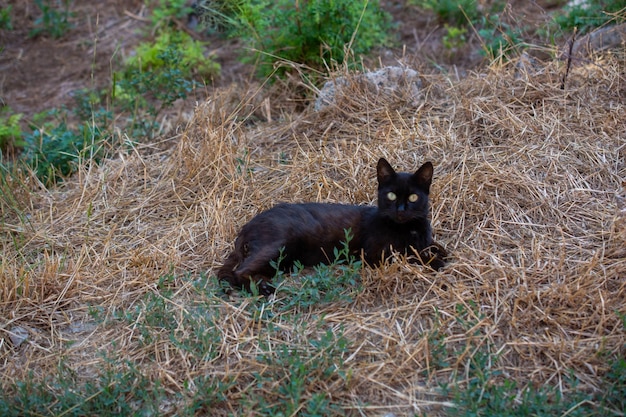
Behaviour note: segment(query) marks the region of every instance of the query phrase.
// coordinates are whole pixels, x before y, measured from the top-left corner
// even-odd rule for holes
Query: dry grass
[[[423,104],[416,109],[402,97],[380,98],[356,89],[323,112],[284,113],[274,110],[273,121],[252,123],[252,112],[269,112],[256,93],[227,89],[199,105],[185,132],[152,149],[148,145],[129,150],[99,167],[87,166],[57,190],[23,193],[36,184],[8,185],[3,192],[0,279],[0,373],[4,386],[33,372],[36,378],[55,373],[61,356],[84,379],[92,376],[103,366],[102,351],[131,361],[173,393],[201,374],[236,380],[212,415],[226,415],[243,397],[256,372],[270,372],[258,353],[286,344],[303,355],[310,342],[329,329],[350,341],[343,365],[351,371],[348,379],[319,378],[305,393],[328,390],[346,415],[372,415],[444,410],[450,401],[437,393],[438,382],[465,381],[470,357],[482,347],[498,353],[497,370],[520,385],[551,386],[566,390],[570,371],[580,380],[579,390],[596,391],[607,364],[600,353],[624,354],[626,336],[616,312],[626,315],[626,65],[623,53],[571,71],[564,91],[559,88],[562,64],[546,64],[539,73],[517,78],[514,65],[497,67],[456,82],[441,76],[425,76]],[[199,299],[193,284],[203,272],[214,273],[230,248],[237,230],[256,213],[280,201],[372,203],[375,196],[375,161],[382,155],[402,170],[413,170],[426,160],[433,161],[432,217],[436,238],[450,250],[454,260],[439,274],[400,261],[376,270],[362,270],[364,289],[351,303],[330,303],[300,311],[303,327],[292,322],[293,313],[276,311],[269,321],[281,330],[268,334],[248,299],[210,296],[202,300],[219,314],[219,341],[210,360],[196,361],[162,337],[145,344],[135,324],[113,318],[120,312],[130,312],[145,302],[145,293],[159,294],[158,278],[170,273],[172,319],[178,323]],[[435,366],[428,337],[435,326],[441,332],[441,343],[454,353],[446,366]],[[29,340],[16,348],[7,336],[18,327],[29,331]],[[101,307],[103,323],[94,321],[88,313],[89,306]],[[460,310],[471,325],[468,329],[458,322]],[[179,328],[185,338],[193,329]],[[266,395],[277,395],[268,384]]]

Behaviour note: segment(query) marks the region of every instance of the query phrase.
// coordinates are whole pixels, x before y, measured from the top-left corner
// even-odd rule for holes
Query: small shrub
[[[176,20],[186,21],[188,15],[193,12],[193,8],[189,6],[190,2],[187,0],[147,0],[146,5],[152,8],[150,18],[153,29],[160,30],[174,25]]]
[[[477,0],[410,0],[410,4],[415,5],[424,9],[433,11],[438,17],[441,22],[447,23],[452,26],[461,27],[466,26],[470,23],[475,22],[480,16]]]
[[[10,108],[6,107],[0,110],[0,153],[3,153],[12,148],[20,148],[25,144],[22,138],[22,131],[19,123],[24,114],[12,114]]]
[[[181,32],[165,31],[159,35],[154,43],[143,43],[138,46],[135,56],[128,59],[123,70],[114,75],[112,91],[113,103],[131,114],[130,129],[132,137],[152,136],[157,127],[156,119],[163,109],[171,107],[176,100],[186,98],[200,83],[194,79],[199,78],[204,82],[218,74],[221,67],[209,57],[204,57],[205,49],[203,43],[193,40],[188,34]]]
[[[73,14],[70,10],[71,0],[35,0],[34,2],[41,12],[41,16],[36,19],[33,27],[29,33],[29,37],[35,37],[46,34],[56,39],[63,37],[67,31],[71,29],[72,25],[69,21]]]
[[[173,69],[180,71],[181,76],[188,79],[195,76],[207,81],[219,74],[220,65],[205,55],[206,49],[204,43],[193,39],[188,33],[178,31],[166,30],[159,34],[153,43],[144,42],[139,44],[135,51],[135,55],[129,58],[125,64],[127,68],[143,71],[153,71]]]
[[[12,30],[13,28],[11,20],[11,16],[12,6],[8,5],[0,9],[0,29],[8,30]]]
[[[588,0],[583,2],[578,2],[566,5],[562,10],[563,13],[556,16],[555,20],[559,27],[563,29],[570,30],[577,27],[579,34],[584,34],[595,28],[599,27],[616,18],[611,14],[615,14],[621,11],[622,21],[624,18],[624,0]]]
[[[80,122],[76,128],[71,128],[67,121],[68,116],[67,112],[55,109],[36,115],[32,124],[32,133],[24,135],[24,152],[21,159],[33,169],[37,176],[46,186],[50,186],[72,173],[81,161],[97,162],[105,155],[104,146],[110,137],[107,120],[111,117],[110,113],[103,109],[93,113],[91,120]]]
[[[493,15],[485,16],[481,18],[481,27],[478,31],[483,43],[482,53],[491,59],[501,57],[508,58],[512,50],[522,43],[520,30],[502,21],[497,13]]]
[[[446,33],[443,38],[443,43],[445,48],[450,51],[454,51],[458,49],[463,47],[466,43],[466,38],[467,28],[463,27],[452,26],[445,24]]]
[[[261,76],[266,77],[276,72],[279,76],[286,72],[286,67],[275,68],[275,62],[284,60],[322,70],[332,62],[344,63],[347,45],[355,55],[366,53],[375,46],[388,44],[390,40],[388,33],[391,21],[390,16],[380,9],[378,0],[311,0],[304,2],[294,2],[290,0],[281,0],[274,2],[249,0],[242,5],[237,16],[238,26],[237,34],[243,38],[257,51],[255,55],[259,63],[258,71]]]

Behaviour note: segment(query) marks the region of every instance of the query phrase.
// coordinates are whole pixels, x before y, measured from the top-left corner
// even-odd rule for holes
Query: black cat
[[[436,270],[442,269],[447,253],[443,247],[433,242],[429,213],[428,197],[433,173],[433,165],[429,162],[424,163],[415,173],[397,173],[385,159],[381,158],[377,165],[378,193],[378,207],[319,203],[289,204],[280,204],[257,215],[243,227],[235,241],[235,248],[218,272],[219,279],[227,281],[232,287],[250,289],[250,280],[256,281],[262,294],[272,294],[271,278],[275,275],[275,268],[269,264],[282,256],[280,268],[288,271],[296,260],[306,266],[310,266],[333,261],[334,248],[341,248],[341,242],[345,240],[345,232],[348,228],[353,236],[349,244],[350,253],[363,257],[368,265],[376,266],[395,250],[407,255],[410,261],[420,262]]]

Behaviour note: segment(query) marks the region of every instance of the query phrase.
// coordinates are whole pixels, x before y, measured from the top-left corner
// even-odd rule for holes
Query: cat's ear
[[[431,162],[426,162],[417,170],[413,176],[417,184],[428,191],[430,187],[432,181],[433,171],[433,166]]]
[[[390,180],[396,176],[396,172],[388,162],[385,158],[380,158],[377,165],[377,177],[380,184],[384,183]]]

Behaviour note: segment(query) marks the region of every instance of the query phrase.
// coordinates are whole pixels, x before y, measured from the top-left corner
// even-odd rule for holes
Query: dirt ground
[[[112,72],[133,50],[136,44],[146,37],[145,33],[148,29],[148,11],[141,0],[107,0],[96,3],[86,0],[72,1],[72,27],[60,40],[41,35],[31,39],[28,34],[40,12],[33,2],[1,0],[0,7],[12,6],[12,30],[0,30],[0,99],[2,104],[11,108],[16,113],[24,113],[26,123],[34,114],[49,109],[72,105],[72,92],[84,88],[105,88],[110,85]],[[372,67],[401,63],[421,69],[443,69],[463,74],[486,60],[479,52],[480,44],[475,34],[468,33],[468,43],[464,48],[453,53],[443,50],[441,43],[443,28],[432,13],[426,14],[400,0],[380,2],[392,14],[397,26],[398,43],[395,48],[376,51],[364,60]],[[252,68],[240,62],[241,47],[236,40],[215,36],[204,36],[196,32],[193,36],[208,41],[211,54],[215,55],[222,68],[220,77],[209,87],[250,83],[252,79]],[[555,2],[547,0],[537,2],[511,1],[502,16],[503,21],[515,22],[530,29],[549,20]],[[194,98],[199,100],[211,93],[207,91]],[[178,22],[183,28],[188,22]]]

